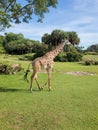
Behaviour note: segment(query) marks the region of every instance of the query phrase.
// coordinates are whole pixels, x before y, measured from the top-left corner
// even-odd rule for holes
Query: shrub
[[[59,55],[55,57],[54,61],[66,62],[67,61],[66,57],[66,53],[60,53]]]
[[[76,62],[82,60],[82,54],[78,52],[67,52],[66,55],[66,57],[69,62]]]
[[[1,63],[0,64],[0,74],[9,74],[10,73],[10,69],[9,65]]]
[[[93,65],[93,60],[89,59],[85,61],[84,64],[85,65]]]
[[[78,52],[68,52],[66,53],[61,53],[53,60],[57,61],[64,62],[70,61],[68,62],[76,62],[82,60],[82,54]]]
[[[98,65],[98,61],[94,61],[94,60],[89,59],[85,61],[84,64],[85,65]]]
[[[94,65],[98,65],[98,61],[94,61]]]
[[[0,74],[4,74],[8,75],[9,74],[14,74],[22,70],[21,65],[19,64],[7,65],[9,64],[0,63]]]
[[[85,55],[98,55],[98,52],[85,52]]]

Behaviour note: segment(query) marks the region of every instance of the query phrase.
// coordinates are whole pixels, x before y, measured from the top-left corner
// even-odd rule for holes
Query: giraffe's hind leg
[[[46,85],[47,85],[48,81],[47,80],[41,88],[43,90]]]
[[[31,79],[30,88],[30,92],[32,92],[32,86],[34,78],[32,74]]]
[[[31,77],[30,90],[31,93],[32,91],[32,86],[34,79],[36,82],[39,90],[41,90],[40,86],[37,79],[37,73],[35,72],[34,71]]]

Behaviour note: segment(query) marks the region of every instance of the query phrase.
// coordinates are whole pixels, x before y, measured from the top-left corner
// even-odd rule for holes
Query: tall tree
[[[55,29],[57,30],[53,30],[51,34],[51,39],[52,45],[58,45],[59,42],[60,44],[62,40],[65,39],[66,35],[65,37],[65,32],[61,30]]]
[[[49,47],[50,50],[51,48],[51,35],[47,33],[45,33],[42,37],[42,39],[41,39],[43,43],[47,44]]]
[[[78,45],[80,41],[80,38],[79,38],[77,33],[75,32],[66,32],[62,30],[56,29],[57,30],[53,30],[51,34],[45,33],[42,38],[42,42],[44,42],[46,44],[54,46],[52,45],[58,45],[59,42],[60,44],[62,40],[67,38],[71,43],[73,45]]]
[[[87,48],[87,51],[94,52],[98,52],[98,44],[94,44],[90,46]]]
[[[25,0],[23,4],[22,0],[19,4],[18,0],[0,0],[0,31],[1,31],[6,28],[9,28],[11,26],[11,22],[18,23],[24,22],[28,23],[30,19],[31,20],[32,19],[32,15],[34,15],[38,16],[38,22],[42,22],[42,21],[44,17],[44,13],[50,12],[49,11],[49,7],[51,7],[55,8],[58,1],[59,0]]]
[[[68,32],[69,40],[70,41],[72,45],[78,45],[80,41],[80,38],[79,38],[77,33],[73,31],[72,32]]]

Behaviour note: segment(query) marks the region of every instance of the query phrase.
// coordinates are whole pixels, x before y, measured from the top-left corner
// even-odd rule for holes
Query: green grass
[[[51,93],[50,91],[49,93],[47,86],[43,91],[39,92],[37,87],[35,83],[35,81],[33,85],[33,93],[29,93],[29,84],[23,81],[23,77],[24,73],[23,71],[15,75],[0,75],[0,130],[98,130],[98,66],[83,66],[82,64],[76,63],[55,63],[51,81],[52,89]],[[3,62],[7,61],[10,63],[18,62],[19,63],[26,69],[29,62],[27,61],[20,61],[18,60],[18,56],[9,57],[8,59],[3,59],[1,55],[1,58]],[[83,71],[96,73],[96,75],[90,76],[77,76],[65,74],[68,71]],[[47,78],[47,74],[39,74],[38,77],[39,81],[41,85],[44,83]],[[30,78],[30,74],[29,73],[28,79]]]

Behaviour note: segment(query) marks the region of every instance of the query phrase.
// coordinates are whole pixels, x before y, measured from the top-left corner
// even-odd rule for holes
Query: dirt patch
[[[84,76],[82,75],[92,76],[96,74],[89,72],[83,72],[77,71],[75,72],[65,72],[65,74],[69,74],[77,76]]]

